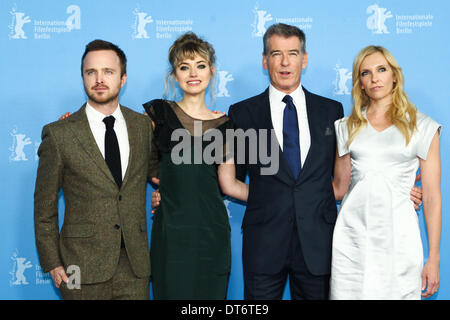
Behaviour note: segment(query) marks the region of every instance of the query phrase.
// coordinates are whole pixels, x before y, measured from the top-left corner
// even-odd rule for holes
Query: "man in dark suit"
[[[42,141],[38,153],[40,158],[37,175],[34,200],[35,235],[40,262],[44,272],[50,272],[55,285],[59,288],[64,299],[149,299],[150,260],[148,244],[145,200],[152,134],[151,124],[148,117],[119,105],[119,93],[126,81],[126,57],[122,50],[112,43],[96,39],[87,45],[83,56],[81,69],[84,87],[89,99],[78,112],[66,119],[49,124],[43,128]],[[59,233],[58,220],[58,194],[62,188],[65,201],[64,223]]]
[[[280,168],[275,175],[263,175],[261,169],[265,166],[261,162],[240,164],[236,158],[236,176],[243,181],[249,173],[249,197],[243,223],[243,259],[245,290],[245,299],[281,299],[287,279],[289,280],[292,299],[328,299],[332,236],[337,211],[332,184],[332,179],[336,150],[334,121],[344,116],[341,103],[311,93],[301,86],[301,72],[306,68],[308,55],[305,49],[305,35],[298,27],[282,24],[274,24],[265,32],[264,39],[263,67],[268,70],[271,86],[262,94],[232,105],[229,110],[229,115],[237,127],[243,129],[261,129],[274,130],[280,150],[276,159]],[[247,144],[245,151],[250,151]]]

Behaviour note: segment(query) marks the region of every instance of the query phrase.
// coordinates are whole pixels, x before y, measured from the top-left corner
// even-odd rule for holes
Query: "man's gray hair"
[[[270,38],[274,35],[281,36],[287,38],[294,36],[300,40],[302,53],[306,53],[306,38],[304,32],[300,29],[298,27],[281,23],[279,23],[270,26],[266,31],[263,38],[264,46],[264,55],[268,55],[268,48],[269,44],[268,42]]]

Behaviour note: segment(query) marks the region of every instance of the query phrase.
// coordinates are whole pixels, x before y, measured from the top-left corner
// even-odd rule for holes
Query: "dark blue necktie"
[[[121,187],[122,181],[121,161],[120,156],[120,151],[116,134],[114,130],[114,125],[115,119],[113,116],[109,116],[102,119],[106,126],[105,139],[105,160],[119,188]]]
[[[283,123],[283,153],[286,160],[290,168],[295,180],[297,180],[301,170],[300,144],[299,143],[299,132],[297,112],[291,96],[287,95],[281,100],[287,104],[284,110]]]

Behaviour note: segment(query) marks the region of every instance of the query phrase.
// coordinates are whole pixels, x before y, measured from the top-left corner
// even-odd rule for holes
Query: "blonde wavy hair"
[[[192,32],[187,32],[179,36],[169,49],[169,57],[170,69],[166,75],[165,84],[164,98],[168,98],[171,90],[172,94],[172,99],[175,99],[177,95],[174,77],[176,69],[180,62],[186,59],[193,59],[197,54],[204,58],[210,67],[214,67],[216,59],[215,51],[212,45]],[[210,81],[210,88],[211,100],[215,102],[214,89],[214,85],[216,80],[214,72]]]
[[[353,107],[352,112],[348,119],[347,124],[348,133],[349,137],[347,145],[349,146],[356,136],[362,127],[367,125],[367,121],[363,115],[363,108],[369,106],[370,102],[370,98],[361,87],[360,74],[360,68],[363,61],[369,55],[379,52],[383,55],[392,69],[395,81],[392,93],[392,103],[388,110],[388,116],[393,125],[397,127],[404,136],[406,141],[406,145],[409,144],[412,134],[416,127],[417,117],[417,110],[414,104],[411,103],[403,89],[404,83],[404,77],[401,68],[393,56],[388,50],[381,46],[370,45],[362,49],[356,57],[353,64],[352,80],[353,88],[352,86]]]

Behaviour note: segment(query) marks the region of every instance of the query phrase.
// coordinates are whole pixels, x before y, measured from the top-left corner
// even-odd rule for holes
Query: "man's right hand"
[[[53,269],[49,272],[51,276],[56,287],[57,288],[59,288],[62,281],[63,281],[67,284],[69,281],[69,279],[65,271],[63,266],[60,266]]]
[[[160,204],[161,196],[159,192],[159,188],[152,193],[152,214],[154,214],[156,209]]]
[[[160,205],[161,197],[160,192],[159,194],[159,189],[157,189],[153,192],[152,193],[152,214],[156,213],[155,212],[155,208],[159,206]],[[159,185],[160,181],[158,178],[154,177],[152,178],[152,182],[158,185]]]

